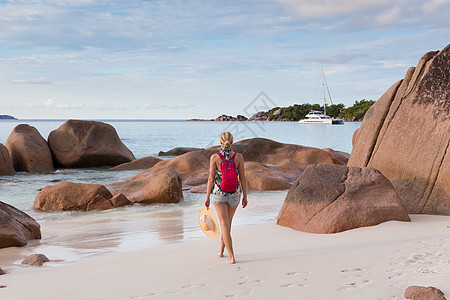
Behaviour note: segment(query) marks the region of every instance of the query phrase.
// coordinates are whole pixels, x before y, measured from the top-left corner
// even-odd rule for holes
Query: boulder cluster
[[[115,129],[110,125],[105,123],[94,121],[68,120],[57,129],[52,131],[49,136],[47,141],[43,138],[35,127],[25,124],[21,124],[15,127],[8,138],[5,146],[0,143],[0,175],[12,175],[16,172],[22,171],[32,173],[42,173],[54,171],[55,167],[62,168],[91,167],[114,166],[135,160],[133,153],[122,143]]]
[[[244,156],[248,190],[289,190],[277,219],[277,224],[302,231],[314,233],[334,233],[365,226],[371,226],[387,221],[411,221],[407,213],[417,213],[450,215],[450,45],[441,51],[429,52],[422,57],[417,66],[408,70],[404,79],[396,83],[369,109],[360,127],[353,136],[353,149],[351,155],[327,148],[321,149],[277,142],[262,138],[253,138],[233,143],[233,149]],[[49,172],[56,168],[115,166],[109,171],[147,169],[125,181],[103,185],[65,182],[43,188],[36,197],[33,207],[40,210],[68,210],[87,211],[120,207],[137,203],[177,203],[183,200],[183,189],[195,193],[205,193],[208,177],[210,157],[221,149],[218,145],[206,149],[178,147],[166,152],[160,152],[160,156],[174,156],[169,159],[147,157],[136,160],[131,151],[122,143],[113,127],[102,122],[69,120],[51,133],[47,142],[34,127],[23,124],[17,126],[8,138],[5,146],[0,144],[0,175],[13,175],[16,171],[35,172]],[[28,240],[40,238],[40,227],[33,218],[7,204],[0,202],[0,247],[23,246]],[[250,119],[258,120],[266,115],[258,113]],[[223,115],[219,118],[226,121],[233,117]],[[274,114],[281,115],[283,110],[277,110]]]
[[[272,140],[261,138],[253,138],[235,142],[232,147],[235,151],[243,155],[245,162],[245,167],[249,190],[282,190],[289,189],[291,185],[298,177],[306,166],[312,164],[336,164],[345,165],[348,158],[348,154],[328,149],[319,149],[297,145],[280,143]],[[129,179],[134,181],[141,180],[145,180],[150,176],[161,171],[175,171],[179,176],[185,189],[194,192],[202,193],[206,192],[206,185],[208,179],[210,156],[220,151],[219,145],[205,149],[191,149],[185,153],[170,159],[161,161],[156,164],[152,167],[134,176]],[[108,188],[112,189],[115,184],[109,184]]]
[[[414,213],[450,215],[450,45],[442,50],[427,53],[420,60],[417,66],[409,69],[404,79],[397,82],[368,110],[360,127],[353,135],[353,148],[347,166],[331,165],[310,166],[304,170],[290,189],[277,218],[277,224],[305,232],[322,233],[333,233],[360,227],[375,225],[388,220],[409,221],[408,213]]]

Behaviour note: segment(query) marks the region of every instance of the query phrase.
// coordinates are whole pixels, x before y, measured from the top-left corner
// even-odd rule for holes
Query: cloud
[[[315,62],[326,64],[348,64],[354,61],[354,60],[367,57],[367,55],[359,53],[344,53],[340,54],[335,54],[319,56],[314,56],[306,59],[306,61]]]
[[[144,106],[142,106],[146,109],[158,109],[167,108],[167,106],[162,104],[144,104]]]
[[[195,105],[191,105],[193,104],[189,105],[181,105],[169,106],[168,109],[187,109],[195,107]]]
[[[351,14],[357,12],[363,12],[380,9],[390,2],[389,0],[375,0],[377,1],[369,0],[276,0],[289,8],[298,16],[302,18],[325,18]]]
[[[32,102],[28,103],[27,106],[29,108],[49,108],[53,107],[56,101],[56,99],[55,97],[51,97],[45,102],[36,103]]]
[[[74,104],[57,104],[56,101],[56,97],[52,97],[47,100],[48,101],[35,103],[36,102],[30,102],[25,106],[28,108],[33,108],[56,109],[87,109],[89,108],[85,103],[81,102]]]
[[[169,106],[161,104],[155,104],[133,105],[124,104],[116,105],[88,105],[84,102],[72,103],[57,103],[56,97],[50,97],[47,101],[43,102],[30,102],[25,106],[28,108],[53,109],[57,109],[66,110],[68,109],[81,110],[118,111],[140,111],[148,109],[185,109],[194,107],[194,105],[181,105]]]
[[[38,77],[40,78],[35,78],[28,80],[13,80],[14,83],[19,83],[36,84],[50,84],[52,83],[48,78],[44,77]],[[5,59],[2,60],[5,61]]]
[[[45,77],[41,77],[37,78],[34,78],[27,81],[25,82],[32,84],[51,84],[52,82]]]
[[[448,23],[448,17],[450,10],[450,0],[375,0],[275,0],[282,4],[289,13],[303,20],[315,20],[321,22],[321,28],[325,28],[336,29],[336,26],[350,28],[367,28],[393,26],[418,26],[429,27],[431,24]],[[335,24],[331,27],[327,27],[323,24]]]
[[[58,104],[56,107],[60,109],[87,109],[89,108],[85,103],[81,102],[80,103],[74,104]]]

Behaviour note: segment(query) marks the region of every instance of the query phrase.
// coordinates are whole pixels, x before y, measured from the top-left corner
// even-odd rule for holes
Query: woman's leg
[[[230,219],[229,207],[230,208],[228,204],[214,204],[217,212],[220,224],[222,230],[221,243],[223,242],[228,252],[230,257],[228,261],[230,263],[234,263],[235,261],[231,235],[231,224],[230,220],[232,219],[232,215]],[[233,212],[233,207],[232,209],[232,214],[233,216],[236,209],[235,207]]]
[[[227,204],[228,208],[229,223],[230,233],[230,237],[231,235],[231,230],[232,220],[237,209],[237,207],[232,207],[228,205]],[[218,253],[216,254],[220,257],[223,257],[223,255],[225,248],[225,244],[223,239],[221,235],[221,245]]]

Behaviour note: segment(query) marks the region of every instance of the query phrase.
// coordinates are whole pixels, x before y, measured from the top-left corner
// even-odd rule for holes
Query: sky
[[[170,119],[213,118],[222,114],[250,116],[259,110],[302,103],[322,103],[320,69],[322,64],[333,103],[342,103],[349,108],[356,100],[369,99],[377,100],[392,84],[403,78],[408,68],[416,65],[421,56],[429,51],[442,49],[450,43],[450,0],[245,0],[113,1],[91,0],[28,0],[6,1],[0,0],[0,114],[9,114],[21,119]]]

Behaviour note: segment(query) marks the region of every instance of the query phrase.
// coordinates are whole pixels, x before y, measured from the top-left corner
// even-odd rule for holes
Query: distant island
[[[0,115],[0,119],[9,119],[16,120],[18,119],[14,117],[9,115]]]
[[[306,115],[312,110],[323,110],[323,107],[318,104],[311,104],[307,103],[305,104],[296,104],[286,107],[275,107],[267,111],[259,111],[249,118],[242,115],[237,115],[236,117],[227,115],[224,114],[214,119],[191,119],[188,121],[297,121],[305,118]],[[376,101],[364,99],[360,101],[355,101],[354,105],[346,109],[344,104],[334,104],[326,107],[326,114],[331,117],[337,119],[342,119],[347,122],[357,122],[362,121],[367,111]]]

